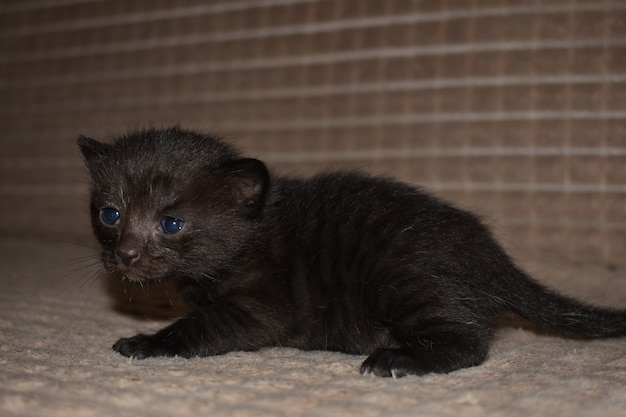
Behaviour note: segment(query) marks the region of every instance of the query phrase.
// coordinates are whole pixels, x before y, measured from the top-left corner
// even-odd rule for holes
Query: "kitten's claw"
[[[169,352],[157,343],[152,337],[143,334],[139,334],[129,338],[120,338],[112,347],[112,349],[124,356],[137,359],[141,359],[158,356],[173,356],[173,353]]]
[[[421,375],[425,373],[420,367],[416,355],[408,349],[376,349],[363,363],[360,369],[362,375],[373,375],[381,377],[388,377],[399,378],[408,375]]]

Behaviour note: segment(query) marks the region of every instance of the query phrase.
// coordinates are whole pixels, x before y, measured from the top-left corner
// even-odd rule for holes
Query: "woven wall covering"
[[[0,9],[0,232],[61,236],[87,236],[86,177],[74,142],[79,132],[103,139],[133,127],[177,124],[222,134],[255,156],[264,158],[276,172],[304,174],[323,168],[361,168],[422,184],[432,191],[484,215],[508,248],[593,261],[625,263],[626,235],[626,1],[505,0],[445,1],[313,1],[309,0],[193,1],[3,0]]]

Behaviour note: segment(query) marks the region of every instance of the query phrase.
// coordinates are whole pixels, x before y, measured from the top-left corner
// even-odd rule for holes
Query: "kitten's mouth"
[[[127,271],[123,272],[121,272],[122,278],[130,282],[135,283],[145,283],[151,281],[140,275]]]
[[[107,272],[121,280],[133,283],[143,284],[152,283],[160,281],[162,277],[159,274],[152,270],[147,270],[147,268],[142,268],[140,264],[130,265],[125,265],[125,264],[112,259],[104,258],[103,263]]]
[[[159,279],[150,274],[145,274],[147,273],[141,271],[136,268],[128,267],[124,265],[118,265],[115,269],[116,274],[119,275],[122,280],[126,280],[133,283],[140,283],[138,284],[150,283],[159,281]]]

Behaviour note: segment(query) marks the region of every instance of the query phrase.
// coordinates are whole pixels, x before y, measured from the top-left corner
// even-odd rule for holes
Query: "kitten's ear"
[[[106,144],[85,136],[80,135],[77,142],[82,153],[87,163],[90,163],[101,158],[105,154],[107,150],[111,145]]]
[[[269,184],[269,173],[264,163],[259,160],[250,158],[246,158],[227,162],[227,163],[221,166],[222,173],[228,178],[231,188],[234,192],[234,197],[236,201],[240,206],[251,214],[255,213],[257,209],[261,208],[265,198]]]

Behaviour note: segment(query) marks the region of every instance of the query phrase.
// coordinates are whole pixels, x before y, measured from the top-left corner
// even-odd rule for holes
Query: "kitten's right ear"
[[[107,150],[111,145],[106,144],[85,136],[80,135],[77,142],[82,153],[87,163],[93,162],[93,161],[101,158],[105,154]]]
[[[248,158],[244,158],[227,162],[220,167],[222,174],[226,176],[235,201],[248,215],[253,216],[259,211],[264,203],[270,179],[268,170],[264,163],[256,159]]]

